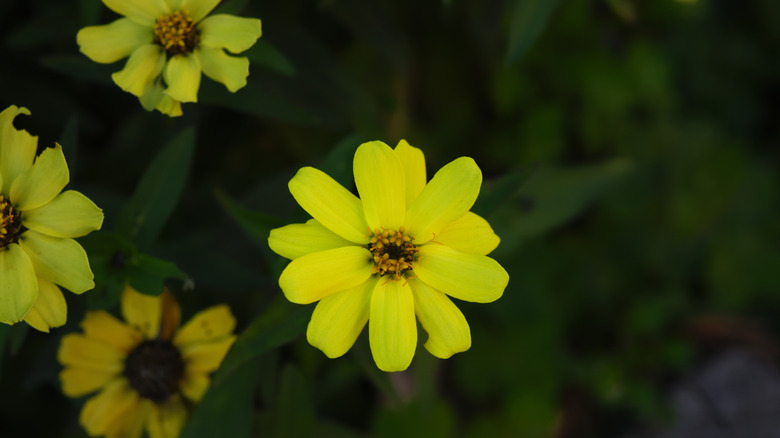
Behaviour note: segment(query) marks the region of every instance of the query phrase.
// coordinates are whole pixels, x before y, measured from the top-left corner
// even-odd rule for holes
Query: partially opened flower
[[[292,260],[281,274],[278,285],[291,302],[306,304],[318,301],[307,330],[308,341],[332,358],[346,354],[368,321],[370,347],[377,366],[384,371],[401,371],[410,365],[417,343],[417,318],[429,334],[425,347],[435,356],[443,359],[471,347],[470,329],[463,315],[448,296],[466,301],[491,302],[501,297],[508,282],[508,273],[494,260],[486,256],[498,245],[499,239],[484,219],[469,211],[476,199],[481,185],[481,172],[472,158],[462,157],[444,166],[427,184],[423,153],[402,140],[394,150],[379,141],[365,143],[357,149],[354,159],[354,177],[360,199],[324,173],[311,167],[302,168],[289,183],[289,188],[296,201],[314,218],[303,224],[295,224],[272,230],[269,237],[269,247],[277,253]]]
[[[252,18],[243,18],[225,14],[207,16],[218,4],[220,0],[101,0],[108,8],[125,17],[106,25],[85,27],[78,32],[77,39],[81,52],[97,63],[112,63],[129,56],[124,69],[111,75],[114,82],[122,89],[138,97],[146,110],[156,109],[170,116],[182,115],[181,102],[196,102],[202,73],[212,79],[225,85],[229,91],[234,92],[246,85],[246,79],[249,73],[249,62],[247,58],[228,55],[225,51],[235,54],[248,50],[261,35],[261,20]]]
[[[188,417],[188,410],[203,397],[210,383],[209,374],[217,369],[234,341],[235,320],[226,304],[215,306],[198,313],[187,323],[179,329],[180,313],[179,305],[167,290],[158,297],[143,295],[127,286],[121,297],[121,312],[126,324],[104,311],[89,311],[81,324],[85,334],[70,334],[63,337],[57,357],[66,368],[60,373],[63,393],[71,397],[79,397],[99,390],[98,394],[88,400],[81,411],[80,422],[90,436],[127,437],[140,437],[145,428],[151,438],[176,438]]]
[[[78,294],[94,288],[93,276],[85,251],[73,238],[83,236],[102,227],[103,213],[94,203],[80,193],[71,190],[60,193],[69,181],[69,172],[61,147],[47,148],[37,156],[37,138],[25,131],[14,129],[13,120],[20,114],[31,114],[27,109],[11,106],[0,113],[0,322],[10,325],[23,320],[36,329],[48,332],[50,328],[60,326],[66,322],[67,310],[65,299],[58,285]]]

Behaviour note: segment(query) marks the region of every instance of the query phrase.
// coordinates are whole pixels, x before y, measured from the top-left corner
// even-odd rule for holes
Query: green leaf
[[[238,15],[241,10],[248,4],[248,0],[228,0],[223,2],[213,11],[211,15],[220,14]]]
[[[127,237],[140,248],[144,248],[155,241],[175,207],[185,186],[191,163],[195,144],[195,133],[194,128],[190,127],[185,129],[165,146],[158,154],[148,168],[137,186],[133,196],[123,209],[118,219],[116,228],[117,232]]]
[[[234,370],[228,375],[224,375],[220,381],[214,381],[201,401],[195,407],[180,435],[180,438],[204,438],[209,437],[218,438],[225,437],[238,438],[249,437],[251,432],[253,403],[253,396],[259,375],[257,371],[259,360],[255,359]]]
[[[52,70],[72,77],[81,80],[86,80],[94,82],[101,82],[112,85],[111,74],[121,68],[108,64],[99,64],[92,61],[83,55],[48,55],[39,58],[40,64]]]
[[[252,324],[240,335],[226,357],[222,365],[212,381],[216,383],[234,373],[241,367],[269,351],[285,344],[304,334],[312,311],[311,307],[301,308],[281,299],[278,303],[254,320]]]
[[[180,270],[174,263],[144,254],[139,254],[128,268],[128,281],[133,288],[142,293],[149,295],[158,295],[163,292],[164,281],[169,278],[188,279],[187,275]]]
[[[286,75],[294,75],[296,71],[294,66],[287,57],[283,54],[274,46],[261,38],[247,51],[241,54],[248,58],[252,64],[266,67],[278,73]]]
[[[611,187],[630,172],[631,168],[630,162],[620,159],[603,164],[582,166],[575,168],[542,168],[534,173],[512,199],[499,209],[491,218],[491,223],[495,225],[502,242],[497,251],[505,252],[510,251],[526,239],[542,235],[564,224],[578,215],[591,203],[602,195]]]
[[[259,78],[257,74],[250,74],[247,86],[234,93],[230,93],[222,85],[212,81],[202,81],[197,100],[201,103],[207,103],[253,115],[270,118],[280,121],[304,124],[314,124],[318,121],[303,108],[291,102]]]
[[[484,184],[479,197],[473,206],[472,210],[483,217],[487,217],[500,207],[510,198],[515,195],[524,182],[528,179],[529,173],[525,171],[515,171],[495,181]]]
[[[78,150],[78,116],[74,114],[74,115],[70,117],[60,137],[60,145],[62,146],[64,154],[67,160],[68,167],[71,173],[73,173],[77,166]]]
[[[278,397],[273,409],[273,423],[269,436],[283,438],[305,438],[314,436],[316,421],[314,405],[307,383],[297,366],[291,363],[283,369]]]
[[[359,136],[354,134],[346,137],[337,143],[325,157],[320,162],[317,168],[329,175],[335,180],[348,189],[354,187],[353,172],[353,157],[356,150],[360,144],[365,141]]]
[[[514,62],[526,53],[539,37],[546,26],[553,13],[558,7],[560,0],[515,0],[513,13],[510,25],[509,34],[509,41],[506,59],[508,64]]]
[[[271,229],[286,225],[286,223],[278,218],[251,210],[239,204],[221,191],[216,191],[215,196],[217,200],[230,217],[234,219],[249,236],[254,243],[269,257],[271,254],[267,241]]]

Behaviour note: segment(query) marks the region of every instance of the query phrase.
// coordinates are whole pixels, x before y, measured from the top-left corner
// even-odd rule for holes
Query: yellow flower
[[[202,72],[210,78],[225,85],[229,91],[234,92],[246,85],[246,79],[249,73],[248,58],[229,56],[224,49],[235,54],[248,50],[261,35],[261,20],[252,18],[244,18],[223,14],[207,16],[218,4],[220,0],[101,0],[108,8],[125,17],[106,25],[85,27],[78,32],[77,41],[81,52],[97,63],[112,63],[129,56],[124,69],[111,75],[114,82],[125,91],[137,96],[146,110],[156,109],[170,116],[180,116],[182,102],[196,102]]]
[[[70,397],[79,397],[99,390],[98,394],[88,400],[81,411],[80,422],[90,436],[125,437],[139,437],[145,428],[151,438],[174,438],[178,435],[188,416],[188,408],[202,399],[210,383],[209,374],[217,369],[234,341],[235,320],[227,305],[214,306],[198,313],[179,330],[180,312],[179,305],[167,290],[158,297],[143,295],[127,286],[121,297],[121,313],[127,325],[105,311],[89,311],[81,324],[85,334],[72,333],[63,337],[58,353],[58,359],[65,367],[60,376],[63,392]]]
[[[46,148],[37,158],[37,138],[25,131],[14,129],[12,122],[18,114],[31,115],[27,109],[11,106],[0,113],[0,322],[10,325],[23,320],[38,330],[48,332],[50,328],[64,325],[67,317],[66,302],[58,285],[78,294],[94,288],[93,277],[85,251],[73,238],[83,236],[101,227],[104,213],[81,193],[71,190],[60,193],[69,181],[69,172],[61,147]]]
[[[417,343],[416,315],[429,337],[424,346],[436,357],[446,358],[471,346],[469,327],[463,315],[447,296],[474,302],[491,302],[501,297],[508,282],[508,273],[494,260],[486,256],[498,245],[499,239],[485,220],[469,210],[477,198],[481,183],[481,171],[470,157],[461,157],[443,167],[427,184],[423,152],[402,140],[394,150],[378,141],[362,144],[356,151],[353,168],[359,199],[323,172],[310,167],[301,168],[288,185],[296,201],[315,219],[271,230],[268,246],[276,253],[292,260],[281,274],[279,284],[287,299],[295,303],[306,304],[318,301],[307,330],[307,340],[331,358],[346,354],[368,321],[370,347],[377,366],[384,371],[405,370],[411,362]]]

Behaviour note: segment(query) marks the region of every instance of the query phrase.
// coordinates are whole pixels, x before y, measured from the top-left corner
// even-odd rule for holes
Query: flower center
[[[162,403],[179,390],[179,382],[184,372],[184,364],[180,352],[170,341],[158,340],[152,340],[143,342],[130,352],[125,360],[124,375],[139,395],[156,403]]]
[[[154,29],[154,42],[158,44],[164,48],[169,56],[181,54],[187,54],[193,51],[200,40],[200,34],[194,22],[187,11],[177,11],[170,14],[163,15],[155,20]]]
[[[414,238],[404,233],[404,228],[400,226],[399,230],[375,230],[368,245],[368,250],[373,254],[373,258],[375,265],[372,272],[381,276],[388,275],[392,276],[394,280],[398,280],[405,271],[412,269],[412,264],[416,259],[418,248],[413,242]]]
[[[14,208],[4,195],[0,195],[0,250],[6,248],[9,244],[17,242],[22,230],[21,211]]]

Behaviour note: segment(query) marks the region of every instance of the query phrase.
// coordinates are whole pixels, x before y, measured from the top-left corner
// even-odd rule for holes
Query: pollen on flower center
[[[170,56],[181,54],[187,54],[193,51],[200,41],[200,34],[193,20],[187,11],[177,11],[170,14],[163,15],[155,20],[154,29],[154,42],[163,47]]]
[[[373,255],[374,267],[372,272],[381,276],[388,275],[392,276],[392,280],[398,280],[404,272],[412,269],[412,264],[416,259],[419,249],[413,242],[414,238],[404,233],[404,228],[400,226],[399,230],[375,230],[368,245],[368,249]]]
[[[139,395],[156,403],[161,403],[165,401],[172,395],[179,391],[179,382],[184,372],[184,363],[180,352],[171,342],[157,339],[143,342],[130,352],[125,360],[124,375]]]
[[[21,211],[14,208],[4,195],[0,195],[0,250],[6,248],[9,244],[17,242],[22,229]]]

